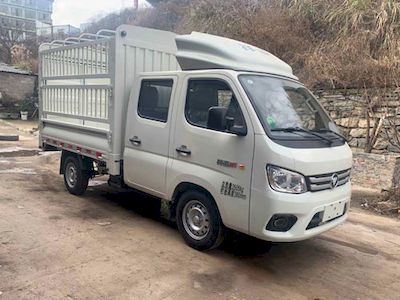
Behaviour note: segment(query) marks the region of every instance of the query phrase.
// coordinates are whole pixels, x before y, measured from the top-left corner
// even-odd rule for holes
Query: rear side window
[[[230,117],[234,119],[234,125],[239,126],[245,126],[245,122],[238,103],[229,85],[223,81],[212,79],[194,79],[189,81],[185,110],[186,118],[190,124],[209,129],[220,131],[224,131],[225,130],[212,128],[210,125],[209,114],[210,108],[217,107],[223,108],[224,117]]]
[[[168,118],[168,114],[170,101],[172,92],[173,80],[169,79],[164,80],[143,80],[141,86],[138,105],[138,113],[140,117],[148,119],[162,122],[166,123]]]

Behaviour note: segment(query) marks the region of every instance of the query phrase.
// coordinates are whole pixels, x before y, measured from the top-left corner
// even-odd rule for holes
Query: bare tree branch
[[[4,28],[0,28],[0,59],[2,60],[6,63],[10,64],[12,60],[12,47],[20,43],[23,39],[23,32],[21,31],[15,30],[11,30]]]

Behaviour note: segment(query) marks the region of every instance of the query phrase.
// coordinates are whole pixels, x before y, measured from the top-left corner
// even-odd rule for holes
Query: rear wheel
[[[64,177],[64,182],[67,189],[71,194],[78,195],[82,195],[86,190],[88,185],[89,177],[86,171],[82,169],[77,158],[73,156],[66,157],[64,164],[64,171],[63,169]]]
[[[198,191],[187,191],[178,200],[176,215],[178,229],[188,245],[198,250],[206,250],[218,247],[222,243],[224,235],[224,228],[217,208],[213,199],[209,196]]]

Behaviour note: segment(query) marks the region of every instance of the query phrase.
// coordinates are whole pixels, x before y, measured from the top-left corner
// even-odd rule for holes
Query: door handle
[[[141,140],[136,136],[133,137],[128,140],[134,145],[139,146],[141,144]]]
[[[184,156],[188,156],[191,155],[191,151],[188,149],[186,145],[181,145],[180,147],[176,148],[176,151],[180,154]]]

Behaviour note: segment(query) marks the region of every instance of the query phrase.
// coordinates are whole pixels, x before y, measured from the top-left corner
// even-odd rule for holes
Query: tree
[[[114,30],[119,26],[123,24],[130,24],[135,20],[137,12],[132,9],[128,8],[119,12],[113,13],[112,13],[92,22],[88,27],[86,30],[87,32],[94,33],[102,29],[107,29]]]
[[[11,30],[4,28],[0,28],[0,60],[1,60],[9,65],[12,61],[12,49],[13,47],[21,42],[23,38],[23,31]]]
[[[183,4],[187,4],[194,0],[145,0],[153,6],[156,6],[163,3],[172,3]]]
[[[154,6],[159,4],[161,2],[167,2],[167,0],[147,0],[147,2],[148,2],[152,5]]]

